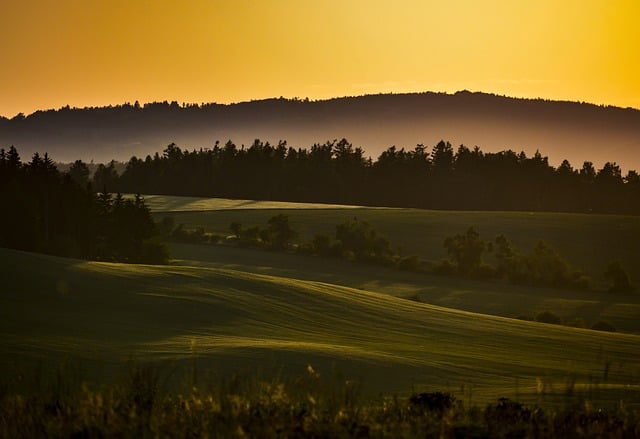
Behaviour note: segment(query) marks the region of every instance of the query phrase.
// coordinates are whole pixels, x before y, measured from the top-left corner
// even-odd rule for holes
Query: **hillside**
[[[347,97],[321,101],[271,99],[226,105],[217,104],[187,105],[163,103],[80,109],[63,108],[58,110],[40,111],[27,116],[19,115],[11,119],[0,118],[0,147],[8,148],[12,143],[27,157],[35,151],[47,152],[62,163],[80,159],[91,161],[127,160],[134,155],[141,157],[160,151],[172,141],[187,149],[212,147],[215,141],[225,142],[230,139],[239,145],[250,145],[256,137],[276,144],[282,138],[296,148],[303,148],[332,139],[345,137],[374,159],[390,145],[411,148],[420,143],[430,146],[445,138],[455,145],[480,146],[486,153],[508,149],[523,150],[530,156],[538,149],[556,166],[566,157],[574,167],[580,167],[585,160],[592,161],[598,169],[607,161],[616,161],[624,170],[640,168],[640,111],[580,103],[511,98],[465,91],[451,95],[443,93],[424,93]]]
[[[462,386],[472,387],[474,402],[502,395],[536,397],[536,387],[550,394],[566,392],[566,383],[575,378],[575,390],[590,390],[591,396],[604,399],[624,397],[625,392],[635,392],[640,364],[639,336],[582,330],[482,315],[422,304],[386,295],[318,282],[241,272],[229,269],[181,266],[163,267],[86,262],[0,249],[0,275],[4,279],[0,297],[0,364],[6,376],[65,358],[78,359],[95,368],[86,373],[100,375],[107,365],[121,363],[131,358],[142,360],[172,360],[174,365],[190,365],[196,357],[201,370],[254,372],[276,366],[284,374],[303,373],[309,364],[322,373],[330,373],[333,366],[347,377],[362,378],[368,392],[408,392],[412,386],[417,389],[438,389],[456,391]]]
[[[375,208],[351,206],[347,209],[332,205],[293,203],[150,195],[145,198],[157,221],[170,215],[176,223],[191,229],[202,227],[205,231],[224,235],[228,234],[230,222],[240,222],[244,227],[264,226],[270,217],[282,213],[288,215],[294,227],[304,240],[311,240],[317,232],[333,236],[336,225],[354,217],[368,221],[406,255],[415,254],[430,260],[438,260],[447,257],[443,244],[445,237],[463,232],[473,225],[485,241],[492,241],[497,235],[504,234],[521,252],[529,252],[539,240],[547,241],[573,266],[586,272],[600,288],[605,288],[604,267],[613,260],[620,260],[635,280],[635,274],[640,272],[640,261],[637,257],[637,249],[640,245],[640,223],[635,216],[532,212],[490,212],[452,211],[394,208]],[[492,256],[487,253],[488,263]]]

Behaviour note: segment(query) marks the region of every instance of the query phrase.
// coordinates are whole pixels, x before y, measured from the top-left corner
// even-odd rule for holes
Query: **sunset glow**
[[[319,98],[389,92],[474,90],[520,97],[538,97],[640,108],[640,2],[635,0],[439,1],[412,0],[393,2],[386,0],[321,1],[173,0],[33,0],[5,2],[0,7],[0,52],[3,66],[0,70],[0,115],[11,117],[18,113],[63,106],[97,106],[137,101],[232,102],[279,96]]]

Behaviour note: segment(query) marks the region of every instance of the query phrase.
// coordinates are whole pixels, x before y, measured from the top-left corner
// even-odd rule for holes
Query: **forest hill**
[[[510,150],[487,154],[477,147],[471,149],[462,145],[455,151],[449,142],[441,141],[430,150],[419,144],[412,150],[391,146],[374,161],[365,157],[363,150],[342,139],[314,145],[309,149],[294,149],[282,141],[275,145],[257,140],[249,147],[238,147],[230,141],[223,145],[217,142],[213,148],[187,151],[171,143],[163,152],[143,159],[132,157],[120,176],[116,171],[114,162],[99,166],[93,177],[93,187],[118,192],[306,202],[314,202],[437,209],[583,212],[627,214],[640,215],[640,175],[632,169],[623,177],[620,167],[614,162],[609,162],[597,171],[591,162],[583,162],[581,169],[574,169],[566,159],[556,169],[538,151],[531,157]],[[77,160],[69,171],[74,175],[84,172],[85,164]]]

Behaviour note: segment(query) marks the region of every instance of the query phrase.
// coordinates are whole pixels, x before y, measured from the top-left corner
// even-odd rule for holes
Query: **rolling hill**
[[[338,98],[320,101],[269,99],[226,105],[219,104],[183,105],[166,103],[78,109],[68,107],[0,119],[0,147],[8,148],[12,143],[27,158],[36,151],[47,152],[59,162],[70,162],[77,159],[101,161],[127,160],[133,155],[141,157],[161,151],[172,141],[187,149],[211,148],[216,140],[223,143],[230,139],[239,145],[250,145],[256,137],[274,144],[283,139],[296,148],[309,148],[312,144],[345,137],[374,159],[390,145],[412,149],[417,143],[431,147],[441,139],[449,140],[454,145],[480,146],[485,153],[511,149],[517,152],[524,150],[530,157],[538,149],[556,167],[565,158],[578,168],[588,159],[599,169],[607,161],[617,162],[623,170],[640,169],[640,110],[598,106],[584,103],[509,98],[488,94],[463,91],[454,94],[438,93],[389,94]]]
[[[337,369],[345,376],[362,379],[368,392],[408,392],[413,388],[456,391],[462,387],[473,388],[474,402],[502,395],[538,398],[541,392],[563,394],[569,381],[599,399],[627,397],[637,391],[640,352],[638,336],[561,327],[477,314],[414,302],[384,294],[319,282],[219,268],[179,266],[139,266],[81,261],[0,249],[0,275],[4,281],[0,295],[0,365],[5,376],[66,358],[83,362],[98,379],[110,365],[120,364],[131,358],[189,366],[196,359],[200,367],[223,373],[238,370],[252,371],[273,366],[285,374],[303,373],[309,363],[322,374]]]
[[[546,212],[488,212],[431,210],[400,208],[377,208],[299,203],[258,201],[154,195],[145,198],[157,221],[167,216],[173,217],[176,224],[183,224],[187,228],[201,227],[208,232],[228,235],[230,222],[240,222],[244,227],[264,226],[270,217],[282,213],[288,215],[293,226],[304,240],[311,240],[316,232],[334,236],[336,225],[354,217],[368,221],[406,255],[414,254],[430,260],[437,260],[447,257],[443,244],[445,237],[463,232],[472,226],[478,230],[483,240],[490,241],[502,233],[522,252],[529,252],[538,241],[542,240],[549,243],[575,268],[585,271],[600,289],[608,285],[603,276],[606,265],[615,259],[620,260],[632,276],[640,272],[640,261],[637,257],[637,250],[640,246],[640,222],[633,216]]]

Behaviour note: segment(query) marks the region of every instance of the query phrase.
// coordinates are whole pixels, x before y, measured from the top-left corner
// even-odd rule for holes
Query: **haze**
[[[459,1],[311,1],[277,0],[271,1],[219,0],[169,1],[77,0],[5,2],[0,6],[0,53],[4,62],[0,74],[0,114],[8,117],[47,108],[97,106],[139,101],[217,102],[224,103],[279,96],[318,99],[339,96],[386,92],[437,91],[453,92],[464,89],[522,97],[536,97],[640,108],[640,59],[637,52],[640,42],[640,3],[636,1]]]

